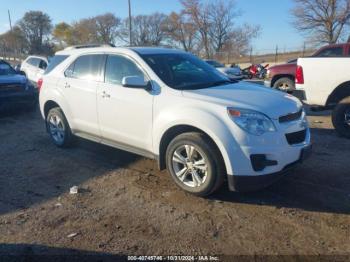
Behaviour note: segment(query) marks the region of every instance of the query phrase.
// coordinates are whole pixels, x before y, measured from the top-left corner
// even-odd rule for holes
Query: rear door
[[[77,58],[68,68],[65,72],[65,78],[59,81],[59,85],[63,93],[68,104],[70,115],[70,123],[71,121],[74,133],[81,133],[87,135],[100,136],[100,133],[98,123],[96,103],[96,91],[98,86],[102,80],[101,71],[106,56],[99,54],[90,54],[88,55],[83,55]]]
[[[38,67],[35,78],[36,78],[36,82],[42,77],[45,72],[46,69],[48,65],[46,61],[42,59],[38,59],[40,60],[38,66]]]

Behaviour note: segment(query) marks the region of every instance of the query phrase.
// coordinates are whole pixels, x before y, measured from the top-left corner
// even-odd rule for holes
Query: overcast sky
[[[265,53],[274,49],[278,45],[281,50],[286,49],[301,49],[304,39],[291,25],[291,17],[289,11],[293,5],[293,0],[236,0],[237,6],[242,12],[242,16],[237,19],[237,25],[244,23],[248,23],[257,25],[261,25],[262,31],[261,36],[252,43],[255,50]],[[38,0],[21,0],[9,1],[1,0],[0,23],[0,33],[7,31],[9,28],[9,23],[7,14],[7,10],[10,10],[13,22],[14,23],[24,15],[24,13],[30,10],[40,10],[49,14],[55,24],[63,21],[70,22],[108,12],[111,12],[120,17],[126,17],[128,13],[128,9],[127,0],[62,0],[58,1]],[[132,0],[132,15],[143,14],[149,14],[155,12],[169,13],[172,11],[177,11],[181,9],[181,5],[178,0]]]

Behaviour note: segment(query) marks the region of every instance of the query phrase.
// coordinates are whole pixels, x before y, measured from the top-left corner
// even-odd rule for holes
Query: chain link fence
[[[309,47],[308,49],[305,44],[304,46],[298,48],[294,47],[290,48],[280,48],[277,46],[273,49],[260,49],[256,50],[251,48],[248,53],[242,55],[232,54],[229,52],[219,52],[215,54],[213,58],[223,63],[228,65],[235,64],[241,65],[260,64],[268,63],[269,64],[275,64],[284,63],[290,60],[311,55],[316,49]]]

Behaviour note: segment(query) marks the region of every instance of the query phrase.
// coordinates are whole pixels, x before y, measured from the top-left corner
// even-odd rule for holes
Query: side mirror
[[[134,88],[139,88],[144,89],[148,91],[150,91],[152,87],[151,86],[150,82],[145,82],[144,78],[139,76],[130,76],[126,77],[123,77],[122,81],[122,85],[123,87]]]
[[[24,71],[18,71],[16,72],[20,75],[26,76],[26,75]]]

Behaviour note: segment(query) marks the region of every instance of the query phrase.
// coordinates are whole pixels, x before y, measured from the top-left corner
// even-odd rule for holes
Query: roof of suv
[[[101,47],[97,47],[75,48],[68,48],[64,50],[57,52],[56,55],[69,55],[76,54],[94,52],[98,52],[119,51],[124,52],[133,51],[141,55],[148,54],[158,54],[179,53],[184,53],[184,51],[176,49],[169,48],[151,47],[116,47],[106,46],[102,46]]]
[[[43,56],[35,55],[31,55],[27,57],[26,60],[30,58],[36,58],[46,60],[48,60],[47,57]]]

